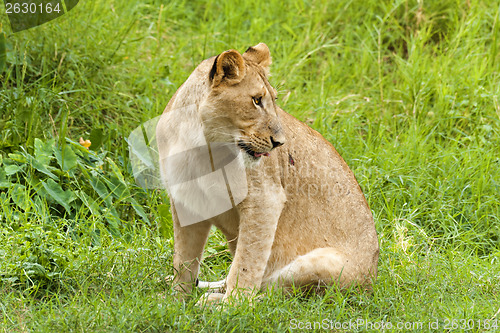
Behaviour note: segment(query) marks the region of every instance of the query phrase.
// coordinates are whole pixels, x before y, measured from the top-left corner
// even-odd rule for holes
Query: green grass
[[[287,331],[310,322],[331,320],[333,324],[359,320],[392,323],[394,332],[398,322],[414,323],[407,331],[432,330],[443,332],[452,319],[474,320],[474,331],[485,331],[484,320],[500,319],[500,154],[500,60],[498,46],[500,11],[497,1],[374,1],[256,1],[239,4],[233,1],[173,1],[162,4],[158,1],[81,1],[69,14],[39,27],[12,35],[3,8],[0,12],[0,24],[5,34],[5,67],[0,53],[0,207],[0,331],[15,332],[234,331]],[[378,279],[373,294],[341,293],[332,288],[323,296],[284,295],[279,291],[269,292],[251,306],[246,302],[221,309],[196,307],[199,292],[185,302],[178,302],[165,276],[172,273],[173,240],[168,202],[163,192],[137,188],[131,174],[126,137],[140,124],[160,114],[175,91],[201,60],[233,47],[241,51],[260,42],[269,44],[273,58],[271,83],[278,89],[280,106],[324,135],[339,151],[354,172],[374,213],[381,249]],[[221,279],[227,273],[230,259],[220,232],[212,232],[201,274],[203,280]],[[90,153],[76,145],[80,137],[93,141]],[[366,331],[365,325],[347,331]]]

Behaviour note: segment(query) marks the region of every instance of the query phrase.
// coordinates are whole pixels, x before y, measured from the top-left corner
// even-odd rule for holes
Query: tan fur
[[[237,145],[242,140],[255,152],[270,154],[255,159],[243,151],[248,188],[248,196],[231,210],[208,220],[184,227],[178,222],[175,206],[182,198],[171,198],[175,247],[174,262],[176,289],[189,292],[196,281],[203,249],[212,224],[220,229],[227,239],[229,248],[234,258],[226,282],[225,295],[210,295],[209,301],[241,295],[238,291],[249,293],[272,286],[290,287],[325,286],[335,284],[341,287],[356,285],[370,288],[377,274],[379,247],[371,211],[353,174],[334,147],[319,134],[278,107],[275,102],[276,93],[266,78],[271,60],[268,47],[262,43],[242,54],[232,49],[202,62],[171,99],[157,128],[157,139],[161,158],[168,154],[169,140],[181,146],[199,138],[192,138],[186,128],[196,127],[195,121],[201,121],[205,138],[208,142],[223,141]],[[251,97],[261,97],[262,106],[256,105]],[[195,105],[190,111],[178,111],[189,105]]]

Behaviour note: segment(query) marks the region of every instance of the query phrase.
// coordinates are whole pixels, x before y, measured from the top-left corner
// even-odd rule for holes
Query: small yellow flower
[[[79,143],[88,150],[91,145],[91,141],[89,140],[83,140],[82,136],[81,138],[80,136]]]

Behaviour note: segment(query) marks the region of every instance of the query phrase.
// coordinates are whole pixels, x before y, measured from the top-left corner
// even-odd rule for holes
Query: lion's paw
[[[225,294],[221,293],[205,293],[201,297],[196,304],[198,305],[196,306],[215,305],[220,304],[223,302]]]

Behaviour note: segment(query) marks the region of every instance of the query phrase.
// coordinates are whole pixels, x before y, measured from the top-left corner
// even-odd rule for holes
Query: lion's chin
[[[261,161],[261,157],[254,157],[244,152],[242,152],[243,162],[244,167],[248,169],[254,168],[255,167],[259,165]]]

